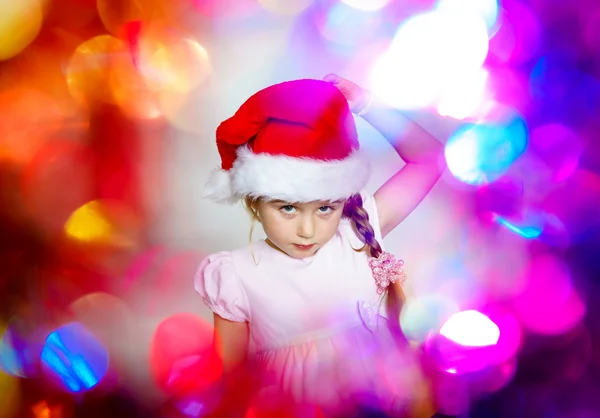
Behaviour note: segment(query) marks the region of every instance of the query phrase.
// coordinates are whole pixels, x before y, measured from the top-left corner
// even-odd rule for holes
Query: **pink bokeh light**
[[[549,254],[542,254],[533,258],[525,277],[526,284],[524,290],[514,299],[514,309],[520,321],[525,327],[534,332],[546,335],[559,335],[571,329],[582,319],[585,312],[585,307],[577,292],[572,285],[570,274],[567,267],[559,258]]]
[[[525,63],[534,57],[539,47],[541,40],[541,28],[536,16],[529,7],[521,2],[511,0],[502,2],[502,7],[499,12],[499,18],[500,26],[498,30],[490,40],[490,56],[494,59],[503,64],[510,64],[515,65]]]

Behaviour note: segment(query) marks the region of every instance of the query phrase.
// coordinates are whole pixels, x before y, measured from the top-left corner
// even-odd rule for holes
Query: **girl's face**
[[[296,258],[304,258],[312,255],[333,237],[337,230],[342,216],[344,201],[318,201],[306,203],[290,203],[277,200],[273,201],[266,201],[261,199],[257,204],[256,209],[261,223],[269,241],[289,256]]]

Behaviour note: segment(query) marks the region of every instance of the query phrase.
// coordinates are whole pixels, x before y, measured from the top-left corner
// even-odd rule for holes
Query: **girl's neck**
[[[266,238],[265,242],[271,247],[276,250],[282,253],[287,255],[287,253],[286,253],[274,244],[271,242],[269,238]]]

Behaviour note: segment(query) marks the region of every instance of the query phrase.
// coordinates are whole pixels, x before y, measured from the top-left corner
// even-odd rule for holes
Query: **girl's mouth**
[[[314,244],[308,245],[302,245],[294,244],[294,246],[300,250],[304,251],[309,250],[314,246]]]

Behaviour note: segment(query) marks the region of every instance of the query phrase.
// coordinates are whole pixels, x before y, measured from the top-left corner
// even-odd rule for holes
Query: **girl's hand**
[[[333,84],[338,88],[345,97],[349,104],[351,111],[356,114],[363,110],[368,105],[370,98],[370,93],[366,90],[351,81],[350,81],[335,74],[328,74],[323,79],[323,80]]]

